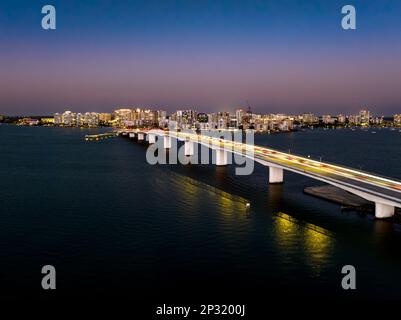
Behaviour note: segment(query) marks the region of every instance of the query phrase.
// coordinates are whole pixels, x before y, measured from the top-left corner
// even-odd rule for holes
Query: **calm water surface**
[[[121,138],[113,138],[95,142],[84,142],[83,135],[105,130],[86,130],[66,128],[0,126],[0,279],[3,298],[15,298],[22,294],[33,295],[40,291],[40,268],[47,263],[56,266],[58,292],[95,296],[130,291],[152,296],[155,292],[189,292],[204,289],[223,294],[238,291],[251,296],[257,292],[278,289],[304,297],[346,297],[352,294],[341,289],[341,267],[349,263],[357,268],[357,288],[352,297],[401,298],[401,226],[383,221],[375,221],[371,216],[341,211],[340,206],[303,194],[303,188],[321,183],[299,175],[285,172],[284,185],[269,185],[266,168],[257,164],[251,176],[235,176],[233,165],[223,168],[210,165],[149,166],[145,160],[146,146]],[[254,138],[257,144],[305,155],[401,179],[401,132],[386,130],[343,130],[310,130],[288,134],[269,135],[259,134]],[[244,202],[251,202],[251,212],[246,212]]]

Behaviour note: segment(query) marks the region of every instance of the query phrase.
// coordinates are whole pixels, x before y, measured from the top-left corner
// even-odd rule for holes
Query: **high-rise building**
[[[350,115],[349,114],[348,119],[349,124],[358,125],[361,123],[360,116],[358,115]]]
[[[66,126],[76,126],[77,124],[77,117],[76,113],[69,111],[65,111],[62,115],[62,124]]]
[[[62,114],[56,113],[54,115],[54,124],[57,125],[62,125],[63,123],[63,121]]]
[[[325,124],[333,124],[335,122],[335,118],[334,118],[330,115],[323,115],[322,118],[322,122]]]
[[[337,116],[337,120],[339,124],[344,124],[346,121],[346,116],[342,114],[340,114]]]
[[[208,115],[205,113],[198,113],[196,118],[199,123],[207,123],[209,119],[208,120]]]
[[[85,124],[85,115],[81,113],[77,113],[76,116],[76,124],[78,127],[86,125]]]
[[[230,119],[230,113],[228,112],[218,112],[217,115],[217,128],[220,129],[225,129],[229,127]]]
[[[146,110],[142,110],[140,113],[140,115],[138,125],[141,126],[149,127],[153,127],[158,125],[158,113],[159,112],[148,109]]]
[[[114,115],[115,119],[119,121],[123,121],[128,120],[128,121],[132,120],[132,109],[126,108],[122,108],[114,111]]]
[[[54,123],[54,117],[43,117],[45,118],[40,118],[40,123],[43,125],[53,125]]]
[[[166,117],[166,111],[156,111],[148,109],[140,108],[125,108],[121,108],[114,111],[114,120],[118,126],[125,127],[146,127],[161,126],[163,121],[165,125]]]
[[[243,109],[237,109],[235,113],[235,116],[237,123],[238,126],[242,125],[243,118],[245,113]]]
[[[158,110],[157,113],[158,126],[162,128],[167,126],[168,125],[167,112],[163,110]]]
[[[60,114],[58,113],[54,114],[54,124],[56,125],[71,126],[79,126],[77,127],[84,126],[95,127],[99,125],[99,114],[95,112],[77,113],[76,113],[69,111],[65,111],[64,113]]]
[[[178,127],[181,128],[190,128],[195,124],[197,112],[194,110],[187,109],[189,110],[177,110],[172,116],[172,120],[177,122]]]
[[[360,110],[359,114],[360,120],[360,124],[364,126],[365,126],[369,125],[370,121],[370,111],[363,109],[364,110]]]
[[[112,119],[112,114],[110,113],[99,113],[99,122],[106,123],[110,122]]]
[[[401,124],[401,114],[395,114],[393,118],[393,121],[395,125],[400,126]]]
[[[244,114],[242,118],[242,125],[243,129],[248,129],[254,127],[253,116],[250,106],[248,106],[248,108],[246,112]]]
[[[86,112],[84,116],[84,125],[86,126],[93,127],[97,127],[99,124],[99,114],[95,112]]]
[[[372,117],[371,122],[376,125],[380,125],[384,122],[384,118],[383,116],[379,117],[377,116],[373,118]]]
[[[157,114],[158,120],[165,120],[167,117],[167,112],[163,110],[157,110]]]
[[[302,116],[302,122],[305,124],[314,124],[319,122],[319,118],[315,115],[312,113],[304,113]]]

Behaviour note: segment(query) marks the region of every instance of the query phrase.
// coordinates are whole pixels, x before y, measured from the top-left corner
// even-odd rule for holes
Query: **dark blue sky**
[[[280,112],[353,113],[363,106],[379,114],[390,114],[401,111],[401,1],[277,1],[75,1],[41,1],[1,0],[0,8],[0,113],[13,114],[50,113],[70,109],[78,111],[109,111],[118,106],[146,106],[171,110],[183,107],[192,107],[200,111],[231,110],[249,101],[256,112]],[[341,27],[341,7],[346,4],[353,4],[357,11],[357,31],[344,31]],[[55,5],[57,12],[57,31],[41,30],[41,7],[47,4]]]

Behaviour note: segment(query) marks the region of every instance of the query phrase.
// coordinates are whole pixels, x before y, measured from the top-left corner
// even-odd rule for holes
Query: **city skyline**
[[[17,115],[48,114],[65,107],[106,112],[113,105],[148,105],[171,112],[181,105],[192,106],[205,112],[211,112],[216,109],[230,111],[248,100],[256,113],[290,113],[311,112],[321,114],[355,113],[363,106],[368,106],[373,113],[387,116],[398,113],[401,106],[401,98],[397,83],[401,82],[400,46],[397,31],[401,26],[397,13],[401,10],[400,2],[353,1],[357,14],[357,30],[342,30],[341,23],[343,1],[284,1],[277,3],[260,1],[176,2],[103,1],[94,7],[88,2],[52,2],[57,11],[57,29],[49,31],[40,28],[42,2],[3,1],[0,5],[0,29],[7,31],[0,34],[0,47],[2,51],[0,83],[0,113]]]
[[[36,117],[41,116],[53,116],[56,114],[61,114],[64,112],[70,112],[78,114],[92,113],[105,114],[111,114],[120,109],[127,109],[134,110],[136,109],[154,111],[161,111],[166,112],[167,116],[172,115],[178,111],[183,110],[191,110],[197,113],[213,114],[220,113],[228,113],[235,114],[238,110],[249,111],[254,114],[261,115],[282,115],[293,116],[305,114],[312,114],[319,117],[332,116],[336,117],[339,116],[344,116],[348,117],[357,114],[362,110],[369,110],[370,115],[372,116],[388,118],[401,114],[401,109],[391,114],[385,114],[372,111],[376,109],[366,106],[360,106],[354,109],[356,111],[340,112],[328,112],[324,111],[320,112],[313,112],[310,110],[301,110],[293,112],[272,112],[271,110],[267,110],[259,112],[254,112],[254,109],[249,105],[240,105],[231,108],[219,109],[215,108],[208,111],[197,108],[193,106],[184,106],[172,108],[159,108],[155,106],[134,105],[116,106],[111,109],[100,110],[92,109],[79,110],[75,108],[66,107],[62,108],[58,108],[58,111],[51,111],[47,113],[38,113],[12,114],[0,113],[0,115],[8,117],[27,117],[32,116]]]
[[[357,114],[317,115],[312,113],[292,114],[261,114],[253,113],[250,107],[237,109],[233,112],[220,111],[212,113],[206,113],[191,109],[184,109],[169,113],[164,110],[156,110],[125,106],[110,113],[84,112],[75,112],[67,110],[62,113],[56,113],[51,116],[15,117],[0,116],[0,122],[13,123],[19,125],[33,125],[79,127],[89,127],[108,126],[120,128],[168,128],[198,130],[253,129],[258,132],[290,132],[297,128],[308,126],[339,127],[351,127],[356,126],[367,127],[371,126],[388,127],[399,127],[401,123],[401,114],[395,114],[391,117],[386,117],[374,115],[368,109],[361,109]]]

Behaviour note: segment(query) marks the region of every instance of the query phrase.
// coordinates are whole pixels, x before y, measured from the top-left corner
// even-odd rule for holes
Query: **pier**
[[[90,135],[85,135],[85,141],[97,141],[103,139],[114,137],[118,136],[116,132],[109,132],[107,133],[96,134]]]

